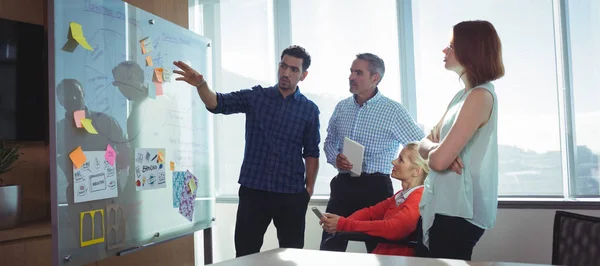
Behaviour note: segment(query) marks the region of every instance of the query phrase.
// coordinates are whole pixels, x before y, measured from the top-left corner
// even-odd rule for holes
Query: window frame
[[[577,176],[577,154],[576,149],[573,95],[573,90],[570,33],[568,0],[551,0],[553,7],[555,50],[557,89],[559,103],[559,122],[561,145],[563,191],[562,196],[551,197],[531,196],[498,196],[499,208],[572,209],[597,209],[600,205],[600,195],[595,197],[575,195],[575,180]],[[400,65],[401,101],[413,117],[418,121],[416,94],[416,85],[413,25],[412,17],[413,9],[413,0],[396,0],[397,17],[399,61]],[[213,51],[213,72],[211,76],[213,86],[219,86],[221,63],[220,57],[221,51],[220,44],[220,5],[218,0],[190,0],[189,10],[190,14],[190,28],[196,32],[212,39],[214,44]],[[273,43],[275,58],[274,66],[278,64],[280,51],[292,44],[291,5],[291,0],[270,0],[272,8],[273,34]],[[229,194],[219,194],[219,168],[215,167],[215,175],[216,195],[218,203],[238,203],[238,196]],[[311,200],[311,204],[322,204],[328,201],[330,195],[314,195]],[[214,150],[213,158],[215,165],[218,158],[218,150]],[[215,142],[218,134],[213,134]],[[274,67],[273,72],[278,70]]]

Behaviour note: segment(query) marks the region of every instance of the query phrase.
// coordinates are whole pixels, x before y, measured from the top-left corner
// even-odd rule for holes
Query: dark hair
[[[295,45],[292,45],[284,50],[281,55],[281,59],[283,59],[284,55],[287,55],[302,59],[302,72],[307,71],[311,63],[311,57],[310,55],[303,47]]]
[[[380,75],[380,80],[379,78],[378,85],[381,80],[382,80],[385,73],[385,66],[384,62],[381,58],[376,55],[369,53],[362,53],[356,55],[356,59],[358,59],[363,60],[368,62],[368,69],[370,73],[370,75],[376,74],[376,73]]]
[[[64,99],[64,95],[66,87],[67,88],[76,87],[82,91],[83,93],[83,87],[81,83],[78,80],[74,79],[63,79],[56,87],[56,93],[58,98],[60,99]]]
[[[452,47],[458,61],[465,69],[461,75],[466,75],[468,81],[472,87],[501,78],[505,72],[502,57],[502,49],[500,39],[493,25],[489,21],[476,20],[474,21],[464,21],[457,24],[453,27],[453,36]]]

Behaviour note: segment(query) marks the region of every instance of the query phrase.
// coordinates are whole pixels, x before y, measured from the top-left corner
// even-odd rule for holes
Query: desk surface
[[[270,266],[268,265],[294,266],[335,265],[333,266],[356,265],[372,266],[383,265],[409,265],[448,266],[531,266],[540,264],[507,263],[497,262],[469,262],[458,260],[436,259],[381,255],[365,254],[367,253],[334,252],[313,250],[301,249],[282,249],[280,248],[239,258],[221,262],[212,265],[219,266],[246,266],[251,265]]]

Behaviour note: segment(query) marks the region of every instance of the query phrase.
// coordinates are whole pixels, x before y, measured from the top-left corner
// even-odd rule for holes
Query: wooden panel
[[[181,26],[188,29],[188,0],[155,0],[151,1],[145,0],[123,0],[126,2],[133,5],[146,11],[157,15],[163,18]]]
[[[17,142],[24,146],[21,150],[23,154],[19,160],[19,165],[9,172],[1,176],[6,184],[19,184],[23,186],[23,196],[21,222],[25,223],[30,221],[49,220],[50,197],[49,180],[50,173],[49,164],[49,153],[48,146],[41,142]],[[12,143],[6,143],[12,146]]]
[[[41,25],[46,25],[46,5],[47,0],[0,0],[0,17],[8,19],[26,22]]]
[[[51,223],[50,221],[45,221],[41,222],[35,222],[27,224],[22,224],[17,228],[12,229],[8,230],[0,230],[0,243],[7,241],[36,237],[45,236],[51,236],[52,232]]]
[[[6,262],[8,264],[6,265],[23,266],[25,261],[25,257],[24,242],[10,242],[7,244],[0,243],[0,259],[3,266]]]
[[[158,266],[163,265],[195,266],[194,253],[194,236],[190,235],[179,239],[174,240],[158,245],[149,247],[139,251],[124,256],[112,257],[102,261],[97,262],[95,266],[137,266],[154,265]]]
[[[48,265],[52,258],[51,259],[52,249],[51,251],[52,242],[51,244],[52,238],[48,236],[47,238],[37,239],[29,241],[24,244],[24,251],[26,255],[25,259],[24,266],[37,266]]]

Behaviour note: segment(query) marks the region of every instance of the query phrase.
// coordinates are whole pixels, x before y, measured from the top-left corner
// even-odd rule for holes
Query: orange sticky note
[[[93,134],[98,134],[98,133],[95,129],[92,124],[92,120],[90,119],[83,119],[82,118],[81,123],[88,133]]]
[[[163,68],[155,68],[154,71],[154,80],[158,82],[163,82],[163,70],[164,72]]]
[[[87,159],[81,148],[81,146],[80,146],[71,152],[69,156],[73,163],[77,169],[81,167],[87,160]]]
[[[156,95],[158,96],[163,95],[163,92],[162,83],[156,82],[154,82],[156,91]]]
[[[76,125],[77,128],[82,128],[81,120],[86,118],[85,115],[85,110],[77,110],[76,112],[75,110],[73,117],[74,115],[74,121]]]
[[[153,64],[151,56],[146,56],[146,66],[153,66]]]
[[[146,54],[151,52],[152,50],[151,41],[150,37],[143,38],[140,42],[142,53],[142,54]]]
[[[157,162],[159,163],[164,162],[164,157],[162,152],[160,151],[158,151],[158,158]]]
[[[170,163],[170,170],[173,171],[175,170],[175,164],[172,160]]]

